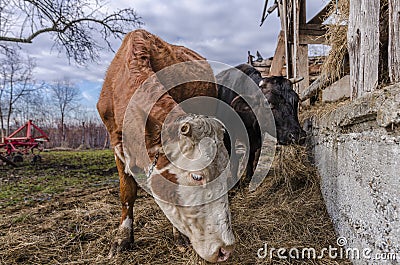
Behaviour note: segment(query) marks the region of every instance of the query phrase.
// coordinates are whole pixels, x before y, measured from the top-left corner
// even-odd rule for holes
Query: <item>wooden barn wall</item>
[[[350,74],[351,98],[354,99],[374,90],[378,84],[379,49],[379,20],[380,0],[372,0],[368,1],[360,0],[351,0],[350,5],[350,13],[348,29],[348,48],[350,60]]]

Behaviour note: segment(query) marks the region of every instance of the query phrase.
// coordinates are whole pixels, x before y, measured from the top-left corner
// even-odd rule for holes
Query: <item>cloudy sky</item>
[[[183,45],[198,52],[209,60],[221,62],[233,66],[247,61],[247,50],[254,54],[258,50],[265,58],[273,56],[280,27],[280,23],[276,13],[271,14],[263,26],[259,27],[263,7],[265,0],[232,0],[226,1],[218,0],[193,0],[189,1],[177,0],[164,1],[160,0],[120,0],[118,1],[110,1],[109,6],[111,10],[116,8],[133,7],[142,18],[144,23],[143,28],[159,36],[166,41],[174,44]],[[92,63],[84,67],[78,67],[73,62],[69,63],[64,53],[60,53],[55,49],[51,49],[52,43],[48,36],[42,35],[31,44],[22,47],[37,61],[36,76],[38,80],[51,81],[57,79],[67,78],[75,82],[80,88],[83,99],[82,103],[94,108],[106,70],[114,55],[112,52],[103,52],[98,63]],[[307,0],[307,14],[310,18],[325,5],[328,0]],[[114,50],[118,49],[121,40],[116,40]],[[268,3],[272,6],[272,0]]]

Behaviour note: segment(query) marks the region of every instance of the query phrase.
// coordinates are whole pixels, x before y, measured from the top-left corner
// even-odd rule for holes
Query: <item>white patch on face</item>
[[[178,169],[171,165],[166,167],[171,173],[176,174],[179,185],[177,191],[181,199],[185,205],[198,205],[182,207],[155,199],[157,203],[171,222],[178,230],[189,238],[196,252],[203,258],[210,261],[215,259],[220,247],[230,246],[234,244],[235,240],[231,225],[228,197],[225,192],[223,196],[219,196],[214,200],[203,205],[199,204],[207,198],[209,192],[215,193],[216,185],[219,181],[222,188],[227,180],[222,177],[215,182],[210,188],[201,184],[202,188],[197,187],[194,189],[182,186],[188,185],[188,182],[195,182],[187,172],[183,173]]]
[[[229,177],[229,168],[220,176],[223,165],[225,165],[229,159],[228,154],[223,145],[223,131],[221,126],[215,122],[218,126],[206,122],[204,126],[197,132],[193,131],[194,136],[189,139],[182,138],[178,143],[172,143],[162,147],[173,161],[162,169],[160,171],[168,170],[169,173],[175,175],[178,185],[171,190],[165,192],[173,193],[178,197],[181,206],[161,200],[153,191],[158,189],[152,187],[151,175],[148,179],[149,188],[152,189],[155,200],[171,223],[183,234],[189,238],[196,252],[204,259],[213,262],[221,261],[219,254],[219,250],[229,253],[235,240],[231,225],[227,191],[227,177]],[[195,161],[187,162],[183,168],[179,167],[180,163],[174,163],[182,158],[182,153],[187,157],[192,159],[200,156],[195,152],[201,150],[206,154],[214,154],[206,148],[203,150],[197,149],[200,140],[205,137],[211,137],[217,145],[216,155],[215,159],[210,159],[211,164],[197,170]],[[197,146],[190,145],[192,139]],[[203,143],[207,148],[209,143]],[[154,170],[153,174],[158,172],[158,170]],[[215,136],[215,132],[220,133]],[[190,166],[189,170],[186,166]]]
[[[133,223],[132,219],[131,219],[127,216],[125,220],[124,220],[120,226],[122,227],[120,228],[125,228],[132,229],[132,223]]]

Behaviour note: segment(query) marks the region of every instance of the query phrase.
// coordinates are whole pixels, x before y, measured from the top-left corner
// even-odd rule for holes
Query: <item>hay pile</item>
[[[310,119],[317,119],[319,120],[326,115],[332,113],[332,111],[340,107],[341,106],[348,104],[348,103],[350,99],[348,98],[343,98],[339,100],[334,102],[317,102],[315,105],[311,106],[307,106],[301,110],[299,114],[299,118],[300,124],[304,124],[305,120]]]
[[[350,4],[348,0],[338,0],[336,5],[333,1],[330,7],[327,18],[328,17],[332,18],[332,23],[327,25],[326,24],[327,32],[324,37],[326,38],[328,43],[331,47],[331,49],[322,66],[321,70],[321,74],[324,78],[330,84],[334,82],[342,77],[347,73],[348,69],[345,69],[345,59],[348,55],[347,44],[347,34]]]
[[[331,48],[321,68],[321,75],[325,82],[323,83],[328,85],[343,77],[344,75],[349,74],[350,70],[348,61],[347,36],[350,8],[350,1],[346,0],[337,0],[337,6],[335,1],[331,3],[327,18],[331,18],[330,23],[326,25],[327,32],[324,36]],[[387,66],[388,54],[388,21],[389,17],[388,8],[388,0],[380,0],[380,21],[379,25],[380,37],[380,47],[379,70],[379,83],[384,84],[389,82],[388,65]]]
[[[171,225],[149,195],[141,191],[136,204],[135,217],[135,245],[132,251],[123,253],[111,261],[107,259],[110,243],[117,228],[120,204],[118,198],[118,186],[111,186],[104,188],[71,191],[57,196],[53,201],[44,203],[33,208],[26,208],[16,212],[9,211],[1,215],[0,226],[0,264],[11,264],[205,264],[190,247],[182,254],[174,244]],[[269,257],[262,259],[257,258],[257,251],[267,243],[269,247],[279,248],[283,247],[288,248],[314,247],[317,251],[330,245],[335,246],[336,238],[322,199],[319,187],[319,178],[313,166],[308,162],[306,149],[295,146],[287,146],[279,149],[276,155],[273,167],[261,186],[252,194],[245,189],[235,189],[230,192],[230,201],[234,231],[237,241],[235,252],[226,264],[271,264]],[[297,260],[279,259],[274,255],[272,264],[348,264],[347,261],[339,260],[334,261],[327,258],[312,260]]]

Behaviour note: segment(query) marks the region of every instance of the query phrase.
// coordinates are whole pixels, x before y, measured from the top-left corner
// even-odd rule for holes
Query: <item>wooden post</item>
[[[297,77],[297,62],[298,60],[297,53],[299,46],[299,41],[298,43],[299,35],[299,7],[298,2],[302,0],[293,0],[292,5],[292,15],[293,19],[292,23],[293,33],[293,56],[292,65],[293,73],[293,77]]]
[[[271,65],[270,69],[269,76],[281,76],[282,74],[282,69],[284,65],[285,57],[285,42],[284,33],[285,32],[281,31],[278,37],[278,40],[274,56]]]
[[[350,0],[350,12],[347,39],[348,41],[348,45],[350,64],[350,73],[351,99],[354,99],[374,90],[378,84],[379,47],[379,22],[380,0],[372,0],[368,1],[362,0]]]
[[[289,35],[288,28],[287,9],[287,1],[285,0],[283,0],[283,4],[279,6],[283,7],[282,8],[281,17],[281,24],[283,24],[284,35],[285,39],[285,52],[286,70],[286,77],[289,78],[291,74],[290,55],[289,38],[288,33]]]
[[[390,80],[393,83],[400,82],[400,0],[389,0],[389,44],[388,48],[389,52],[389,60],[388,64]]]
[[[308,88],[309,84],[309,69],[308,48],[308,44],[299,44],[300,37],[297,37],[298,42],[297,43],[297,48],[295,60],[296,60],[296,73],[295,77],[304,77],[304,80],[296,84],[297,92],[300,94]],[[298,0],[297,9],[297,13],[298,21],[296,29],[296,35],[300,36],[300,28],[306,26],[306,0]]]

